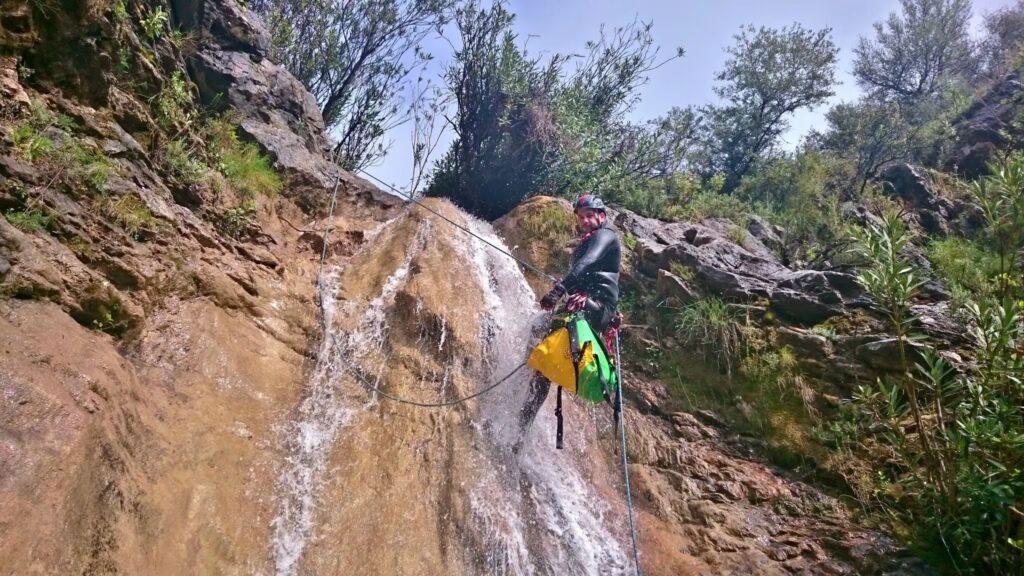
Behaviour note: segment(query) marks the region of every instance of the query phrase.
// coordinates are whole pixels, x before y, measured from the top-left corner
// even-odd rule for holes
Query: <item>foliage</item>
[[[23,122],[13,126],[10,136],[19,157],[29,162],[35,162],[47,156],[52,152],[53,144],[51,140],[42,132],[34,127],[28,122]]]
[[[936,94],[949,77],[965,72],[972,63],[970,39],[968,35],[971,8],[969,0],[901,0],[901,14],[891,13],[885,23],[875,23],[875,37],[872,41],[862,36],[855,52],[854,74],[862,88],[876,92],[883,97],[916,99]]]
[[[881,381],[877,386],[862,387],[854,406],[867,413],[860,426],[870,442],[879,442],[890,448],[890,465],[880,480],[891,487],[871,503],[912,527],[912,534],[922,545],[936,548],[964,574],[1018,574],[1024,566],[1024,557],[1013,542],[1024,525],[1016,507],[1024,496],[1024,475],[1021,468],[1021,456],[1024,452],[1024,417],[1019,408],[1024,402],[1024,347],[1020,346],[1024,328],[1024,316],[1015,301],[1002,306],[993,302],[971,306],[977,368],[958,374],[940,355],[927,350],[907,380],[931,395],[932,413],[927,428],[916,428],[918,437],[929,437],[934,444],[931,455],[923,454],[917,443],[907,441],[911,434],[904,423],[907,411],[901,383]],[[931,478],[919,476],[918,468],[936,457],[939,462]]]
[[[1023,289],[1021,279],[1024,266],[1024,153],[1018,152],[1004,162],[997,162],[989,166],[991,174],[973,183],[972,191],[977,202],[982,209],[986,222],[985,239],[989,245],[995,249],[998,260],[998,274],[996,278],[996,293],[1001,298],[1006,298]]]
[[[730,57],[716,79],[719,83],[715,90],[725,104],[705,107],[705,138],[709,148],[709,157],[702,171],[705,178],[717,173],[725,174],[724,190],[728,193],[733,191],[762,158],[772,155],[780,137],[788,128],[788,117],[798,110],[820,105],[834,94],[836,61],[838,49],[831,40],[830,29],[812,31],[795,24],[780,30],[775,29],[746,27],[735,36],[736,44],[728,50]]]
[[[766,341],[754,338],[746,338],[750,349],[740,362],[739,371],[746,380],[744,400],[757,408],[750,411],[747,419],[753,429],[779,448],[785,446],[791,448],[799,448],[804,444],[801,431],[794,421],[817,417],[817,412],[812,404],[813,392],[806,384],[797,366],[797,357],[790,348],[772,346]]]
[[[252,0],[251,7],[268,25],[272,40],[272,58],[281,64],[306,86],[319,103],[327,128],[335,136],[338,162],[348,170],[363,168],[384,156],[387,149],[381,138],[388,129],[402,121],[401,98],[407,76],[416,65],[431,58],[418,47],[428,32],[443,27],[450,17],[453,4],[452,0],[373,0],[357,1],[313,0]]]
[[[250,200],[244,202],[240,205],[226,211],[221,217],[220,228],[225,234],[234,238],[240,238],[248,231],[255,221],[256,211],[256,207],[254,202]]]
[[[973,240],[956,237],[934,239],[927,247],[927,255],[938,278],[951,288],[958,288],[966,290],[975,298],[991,294],[993,290],[992,281],[999,273],[998,264],[989,252]]]
[[[50,223],[51,217],[40,210],[34,209],[26,210],[9,210],[3,214],[5,219],[13,226],[25,232],[31,232],[45,229]]]
[[[219,170],[223,173],[232,189],[244,199],[249,199],[259,195],[273,196],[280,192],[284,182],[271,166],[268,158],[259,152],[259,148],[253,142],[242,142],[238,137],[235,125],[228,120],[214,119],[207,124],[206,130],[210,143],[211,155]]]
[[[156,97],[156,108],[158,123],[166,130],[176,129],[181,130],[191,127],[196,117],[192,94],[181,71],[176,70]]]
[[[153,214],[145,204],[132,195],[125,195],[116,199],[108,199],[107,204],[107,211],[110,215],[124,230],[131,238],[140,239],[142,233],[151,228],[155,221]]]
[[[178,182],[186,186],[190,186],[199,183],[207,173],[207,167],[203,162],[196,158],[195,152],[182,140],[171,140],[165,144],[162,153],[162,164],[167,173]]]
[[[865,414],[866,443],[886,446],[891,464],[879,474],[878,482],[884,487],[869,502],[912,527],[912,536],[924,545],[940,549],[962,574],[1019,573],[1024,566],[1024,557],[1013,545],[1024,523],[1014,507],[1024,498],[1024,475],[1021,458],[1024,453],[1024,414],[1018,408],[1024,404],[1024,317],[1016,300],[970,302],[970,292],[964,305],[970,312],[976,367],[958,372],[930,348],[917,345],[916,362],[911,359],[908,348],[917,337],[910,331],[916,320],[910,311],[919,281],[903,255],[910,239],[898,216],[884,215],[881,224],[871,226],[862,238],[862,249],[872,262],[859,279],[884,313],[899,344],[900,368],[897,374],[860,389],[854,405]],[[937,269],[958,286],[969,285],[980,295],[990,290],[984,268],[991,259],[976,242],[949,239],[933,243],[929,251]],[[988,185],[1006,187],[1014,176],[996,173]],[[989,193],[990,207],[997,203]]]
[[[75,126],[74,121],[65,115],[55,115],[38,102],[33,102],[28,117],[14,125],[11,130],[11,139],[18,156],[31,163],[43,163],[56,171],[49,185],[59,181],[75,189],[83,187],[93,193],[104,193],[114,170],[109,160],[93,145],[85,145],[71,134]]]
[[[624,115],[636,101],[638,88],[647,80],[647,73],[665,62],[659,62],[650,24],[637,22],[601,34],[598,40],[588,43],[580,62],[572,72],[565,69],[571,57],[557,53],[544,62],[519,48],[511,28],[514,16],[499,2],[484,10],[474,1],[457,8],[454,19],[462,42],[446,72],[446,81],[458,108],[453,123],[457,140],[437,164],[427,194],[448,196],[463,207],[486,217],[500,216],[524,198],[540,192],[575,195],[583,191],[610,191],[629,178],[648,176],[665,163],[663,152],[678,150],[685,113],[659,124],[639,127],[626,124]]]
[[[706,358],[713,358],[714,362],[731,375],[734,363],[740,352],[741,338],[739,326],[741,315],[727,303],[714,297],[696,301],[681,308],[676,316],[676,334],[688,345],[698,347]]]
[[[981,58],[989,77],[996,78],[1006,73],[1012,66],[1012,58],[1019,54],[1024,46],[1024,0],[1018,0],[1015,4],[1005,6],[985,16],[984,25],[986,34],[979,46]]]
[[[827,130],[823,133],[812,132],[811,140],[818,149],[853,163],[853,190],[862,195],[870,179],[874,178],[883,167],[891,163],[912,160],[926,147],[927,142],[923,137],[922,129],[910,123],[899,105],[870,98],[865,98],[855,103],[836,105],[826,113]]]
[[[167,12],[160,6],[140,22],[147,37],[154,41],[158,40],[163,33],[169,16]]]
[[[623,244],[625,245],[627,249],[631,251],[635,251],[637,243],[637,237],[629,232],[625,232],[622,237]]]

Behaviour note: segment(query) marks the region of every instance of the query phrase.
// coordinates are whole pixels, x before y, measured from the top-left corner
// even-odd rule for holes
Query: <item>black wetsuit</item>
[[[579,292],[587,293],[588,301],[584,313],[595,332],[603,332],[608,325],[615,311],[619,296],[619,289],[618,285],[621,259],[621,247],[617,233],[605,222],[577,246],[572,255],[569,271],[561,283],[569,295]]]
[[[621,247],[617,233],[605,222],[577,246],[572,255],[569,271],[561,283],[569,295],[579,292],[585,293],[588,297],[584,310],[584,315],[594,331],[599,334],[606,329],[614,316],[619,296],[618,284],[621,259]],[[543,404],[551,383],[538,372],[531,381],[531,395],[520,413],[521,435],[525,433]]]

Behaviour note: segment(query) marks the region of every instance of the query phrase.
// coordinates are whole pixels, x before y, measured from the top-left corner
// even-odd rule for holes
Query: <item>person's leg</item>
[[[526,433],[532,424],[544,403],[547,395],[551,386],[549,381],[539,372],[534,374],[530,382],[530,395],[525,403],[522,407],[519,414],[519,433],[513,448],[514,452],[518,452]]]

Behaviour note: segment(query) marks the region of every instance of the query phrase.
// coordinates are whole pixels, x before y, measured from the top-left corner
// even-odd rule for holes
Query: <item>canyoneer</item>
[[[621,318],[617,311],[621,250],[618,234],[610,227],[605,204],[599,197],[588,193],[580,196],[574,204],[574,212],[581,237],[572,254],[569,271],[539,302],[543,310],[553,310],[564,296],[569,296],[560,309],[554,314],[550,333],[532,352],[529,363],[537,371],[530,383],[530,396],[519,414],[520,434],[515,447],[517,452],[524,436],[545,401],[552,381],[559,385],[556,412],[558,423],[555,446],[562,448],[561,392],[563,387],[590,401],[610,401],[617,378],[610,364],[608,354]]]

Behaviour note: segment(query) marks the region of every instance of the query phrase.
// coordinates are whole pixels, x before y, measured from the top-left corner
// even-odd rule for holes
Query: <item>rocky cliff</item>
[[[519,455],[511,454],[515,412],[525,396],[525,373],[480,401],[436,411],[390,402],[365,388],[368,382],[422,403],[459,398],[515,368],[543,323],[523,275],[494,250],[332,166],[317,105],[291,76],[266,58],[267,33],[235,0],[0,4],[0,385],[0,572],[7,574],[338,574],[617,574],[631,571],[623,488],[607,410],[569,404],[567,451],[552,449],[552,411],[546,407]],[[627,372],[630,474],[636,484],[641,560],[647,574],[904,573],[924,570],[886,537],[856,525],[838,501],[762,462],[712,414],[677,411],[664,402],[667,384],[638,369]],[[617,223],[636,238],[635,279],[682,300],[702,291],[722,291],[787,319],[787,337],[856,373],[861,346],[882,346],[875,337],[824,345],[804,326],[857,309],[862,300],[847,274],[790,271],[773,258],[770,226],[750,227],[744,247],[723,239],[729,223],[661,224],[623,213]],[[500,245],[488,227],[441,201],[431,206]],[[236,155],[261,175],[256,184],[232,166]],[[336,186],[339,208],[329,220],[325,210]],[[672,271],[674,262],[693,272],[684,279]]]

